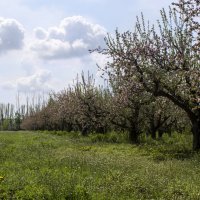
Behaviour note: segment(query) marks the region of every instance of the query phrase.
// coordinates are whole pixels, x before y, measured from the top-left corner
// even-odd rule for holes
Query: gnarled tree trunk
[[[139,134],[140,136],[139,131],[137,127],[137,124],[132,124],[131,128],[129,130],[129,139],[132,144],[138,144],[139,142]]]
[[[133,144],[138,144],[139,142],[139,137],[140,133],[139,126],[139,117],[140,109],[141,105],[137,104],[139,105],[135,105],[135,108],[132,114],[132,117],[130,119],[129,137],[130,142]]]
[[[200,115],[197,119],[192,121],[192,125],[193,141],[193,150],[198,151],[200,150]]]

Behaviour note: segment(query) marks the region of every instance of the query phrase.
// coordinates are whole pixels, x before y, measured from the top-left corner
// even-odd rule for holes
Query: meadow
[[[107,135],[91,135],[87,137],[83,137],[79,133],[47,132],[37,132],[20,131],[16,132],[0,132],[0,199],[50,199],[91,200],[133,199],[137,200],[141,199],[178,200],[200,199],[200,155],[191,151],[192,147],[191,135],[187,134],[174,134],[170,137],[164,135],[162,140],[142,139],[146,141],[138,145],[132,145],[127,142],[126,136],[121,134],[111,133]]]

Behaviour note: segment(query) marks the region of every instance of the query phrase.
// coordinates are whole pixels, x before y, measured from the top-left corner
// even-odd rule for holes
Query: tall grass
[[[165,135],[162,141],[154,141],[147,138],[147,142],[138,146],[131,145],[126,142],[106,140],[94,141],[94,136],[84,137],[81,136],[75,137],[71,134],[66,133],[62,135],[31,132],[0,132],[0,176],[4,177],[0,181],[0,199],[96,199],[170,199],[200,199],[200,184],[199,180],[200,174],[199,166],[200,162],[199,153],[190,152],[191,136],[174,134],[172,139]],[[114,132],[107,137],[114,138]]]

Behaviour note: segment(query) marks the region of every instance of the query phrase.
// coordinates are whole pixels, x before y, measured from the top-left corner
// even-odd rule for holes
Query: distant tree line
[[[33,116],[38,112],[43,109],[46,105],[46,101],[43,95],[43,97],[42,97],[39,93],[38,95],[28,96],[26,98],[26,102],[21,104],[20,99],[18,94],[16,100],[16,105],[8,103],[7,104],[3,103],[0,104],[0,130],[6,130],[10,131],[15,130],[19,130],[23,129],[22,124],[23,121],[28,117]]]

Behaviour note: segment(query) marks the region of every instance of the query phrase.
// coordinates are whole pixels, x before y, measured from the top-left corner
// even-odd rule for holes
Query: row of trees
[[[170,134],[174,131],[182,131],[186,128],[190,127],[187,116],[177,107],[169,101],[163,98],[156,98],[144,91],[136,91],[130,95],[129,92],[130,86],[122,89],[111,88],[110,86],[104,87],[95,85],[95,81],[93,77],[89,75],[86,78],[83,73],[82,75],[73,85],[58,93],[51,94],[50,98],[46,106],[38,112],[33,115],[28,116],[22,123],[22,127],[26,129],[39,130],[55,130],[80,131],[84,135],[95,132],[96,133],[105,133],[112,130],[119,131],[125,131],[129,133],[129,138],[132,143],[138,143],[141,134],[145,133],[155,139],[157,131],[160,138],[164,132]]]
[[[104,133],[111,130],[127,131],[131,142],[138,143],[141,132],[156,138],[156,133],[161,137],[164,132],[170,133],[175,130],[180,132],[187,127],[191,127],[193,135],[193,150],[200,150],[200,22],[199,18],[200,14],[200,0],[179,0],[179,3],[173,3],[169,10],[168,14],[165,10],[161,10],[161,19],[155,26],[145,22],[143,15],[137,19],[134,32],[128,31],[121,34],[117,29],[114,36],[109,35],[105,38],[106,48],[104,49],[99,48],[92,51],[105,55],[109,58],[106,67],[102,68],[108,82],[108,87],[95,86],[93,77],[89,75],[85,78],[84,74],[71,86],[59,93],[51,94],[50,98],[46,106],[39,111],[32,115],[29,115],[23,120],[22,127],[29,129],[67,130],[68,131],[76,130],[81,131],[84,136],[91,132]]]

